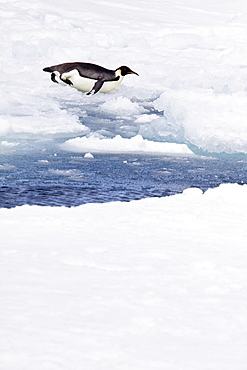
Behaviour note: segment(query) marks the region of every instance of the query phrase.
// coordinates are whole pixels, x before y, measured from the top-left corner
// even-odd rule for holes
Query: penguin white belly
[[[104,82],[104,83],[102,87],[99,91],[103,93],[104,93],[108,92],[112,90],[121,84],[122,80],[123,80],[123,76],[120,76],[119,80],[115,81],[110,81]]]
[[[77,69],[72,70],[72,71],[65,73],[62,74],[62,79],[69,79],[72,83],[74,85],[69,85],[72,87],[84,92],[88,92],[91,91],[96,82],[96,80],[87,78],[80,76],[80,75]],[[105,82],[99,91],[100,92],[105,93],[110,91],[115,88],[122,82],[124,76],[120,76],[119,80],[115,81],[109,81]]]

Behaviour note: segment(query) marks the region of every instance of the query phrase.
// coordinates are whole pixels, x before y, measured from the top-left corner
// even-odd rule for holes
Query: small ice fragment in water
[[[49,164],[51,163],[47,160],[38,160],[37,163],[42,164]]]
[[[85,158],[94,158],[94,156],[90,153],[89,152],[85,154],[84,157]]]

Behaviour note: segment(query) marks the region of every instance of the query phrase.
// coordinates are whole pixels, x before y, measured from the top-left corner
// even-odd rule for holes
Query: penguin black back
[[[95,64],[79,62],[73,62],[71,63],[65,63],[49,67],[44,68],[43,71],[50,72],[58,71],[61,75],[75,69],[79,72],[80,76],[96,80],[100,79],[99,78],[99,77],[105,80],[111,80],[115,78],[115,72],[114,70],[110,70]]]

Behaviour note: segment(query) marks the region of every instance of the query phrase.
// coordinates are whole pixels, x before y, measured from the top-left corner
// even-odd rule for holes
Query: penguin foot
[[[91,96],[89,95],[94,95],[96,93],[94,89],[92,89],[92,90],[86,93],[86,95]]]
[[[54,83],[58,83],[57,79],[56,81],[56,77],[55,73],[52,73],[51,75],[51,79]]]

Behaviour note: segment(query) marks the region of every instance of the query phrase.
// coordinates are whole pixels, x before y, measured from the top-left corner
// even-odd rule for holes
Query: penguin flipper
[[[103,85],[104,81],[100,80],[97,80],[93,87],[86,95],[93,95],[97,93],[101,88]]]
[[[67,84],[69,85],[73,85],[73,84],[68,78],[64,78],[63,75],[60,75],[60,77],[61,81],[62,81]]]

